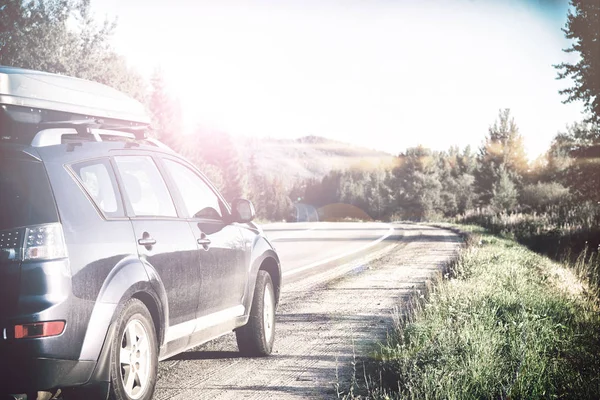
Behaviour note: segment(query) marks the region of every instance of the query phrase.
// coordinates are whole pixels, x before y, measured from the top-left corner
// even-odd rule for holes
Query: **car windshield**
[[[53,198],[44,167],[41,163],[27,160],[7,158],[3,154],[0,160],[0,230],[40,224],[58,222],[58,217]]]

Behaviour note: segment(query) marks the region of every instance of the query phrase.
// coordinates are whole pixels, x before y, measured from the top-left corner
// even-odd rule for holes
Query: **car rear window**
[[[59,222],[58,215],[44,166],[39,162],[21,159],[2,158],[0,160],[0,230],[48,223]]]

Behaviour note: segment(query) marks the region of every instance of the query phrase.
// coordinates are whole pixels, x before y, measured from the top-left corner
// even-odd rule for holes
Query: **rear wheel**
[[[116,334],[112,341],[110,375],[111,382],[110,389],[110,400],[148,400],[152,398],[157,377],[158,356],[156,335],[149,311],[142,302],[136,299],[131,299],[125,305],[117,323]]]
[[[246,355],[257,356],[266,356],[271,354],[273,347],[275,332],[275,294],[271,277],[266,271],[260,270],[257,277],[254,295],[248,323],[244,326],[236,330],[236,338],[240,352]]]

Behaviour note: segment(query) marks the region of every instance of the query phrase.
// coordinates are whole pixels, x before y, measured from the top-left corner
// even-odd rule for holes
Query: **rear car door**
[[[200,288],[199,270],[195,261],[197,248],[196,241],[187,221],[179,217],[165,182],[152,157],[135,155],[114,157],[134,230],[140,258],[155,269],[165,288],[168,300],[169,326],[167,333],[167,342],[186,338],[193,333],[195,326],[194,322]]]
[[[221,315],[236,316],[242,315],[245,311],[242,305],[248,278],[247,256],[241,230],[236,224],[231,224],[227,222],[228,211],[220,198],[207,182],[195,171],[188,166],[176,160],[163,158],[164,165],[179,195],[197,243],[196,259],[200,268],[201,286],[199,293],[199,305],[197,317],[202,317],[217,313]]]

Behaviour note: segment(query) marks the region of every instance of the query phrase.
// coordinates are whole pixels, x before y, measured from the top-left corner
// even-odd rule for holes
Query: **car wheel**
[[[116,333],[111,345],[111,354],[110,377],[111,381],[109,398],[113,400],[148,400],[152,398],[157,377],[157,370],[158,362],[156,334],[149,311],[142,302],[136,299],[131,299],[125,304],[117,322]]]
[[[258,273],[253,300],[248,323],[244,326],[236,329],[236,338],[240,352],[247,355],[256,356],[266,356],[271,354],[273,347],[275,332],[275,294],[271,277],[266,271],[260,270]]]

